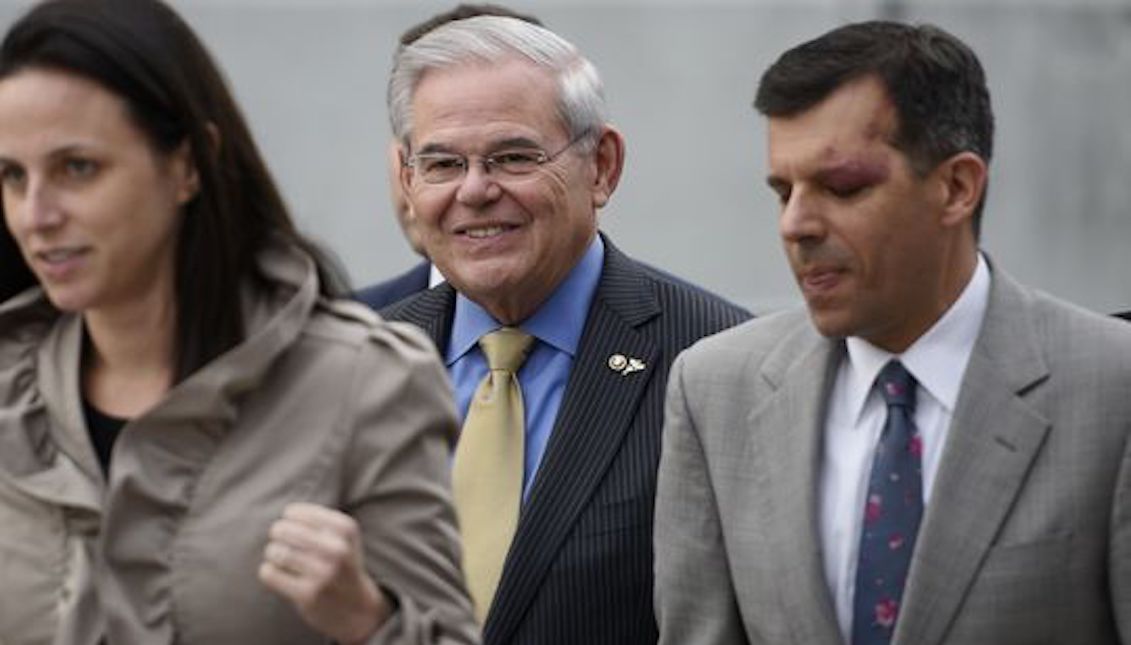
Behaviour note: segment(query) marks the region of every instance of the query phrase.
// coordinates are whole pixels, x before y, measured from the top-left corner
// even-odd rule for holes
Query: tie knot
[[[533,337],[516,328],[510,327],[503,327],[480,337],[479,344],[484,353],[489,369],[493,371],[500,370],[516,373],[522,365],[531,346]]]
[[[888,407],[897,406],[902,406],[913,410],[915,406],[915,390],[916,382],[914,378],[898,360],[892,360],[885,365],[876,380],[881,393]]]

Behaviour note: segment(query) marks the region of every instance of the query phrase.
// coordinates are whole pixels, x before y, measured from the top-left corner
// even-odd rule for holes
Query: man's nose
[[[456,197],[460,203],[470,206],[476,206],[492,202],[500,196],[502,191],[495,178],[488,170],[488,166],[481,157],[468,158],[466,171],[460,181]]]
[[[799,243],[807,240],[818,239],[824,235],[825,229],[819,201],[805,191],[794,189],[782,205],[782,209],[779,218],[779,225],[780,233],[784,241],[792,243]]]

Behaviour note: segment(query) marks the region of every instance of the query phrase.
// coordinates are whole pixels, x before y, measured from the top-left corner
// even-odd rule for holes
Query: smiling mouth
[[[71,248],[67,249],[59,249],[36,253],[36,257],[45,263],[52,265],[64,263],[78,257],[86,252],[86,248]]]
[[[472,239],[485,239],[498,236],[518,227],[507,225],[492,225],[482,227],[468,228],[460,232],[463,235]]]

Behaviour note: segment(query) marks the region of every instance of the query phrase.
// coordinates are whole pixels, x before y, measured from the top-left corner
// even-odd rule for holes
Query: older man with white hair
[[[382,311],[389,319],[413,322],[431,334],[449,369],[465,423],[453,461],[453,486],[464,540],[465,570],[487,643],[653,644],[657,638],[652,605],[652,512],[667,371],[673,357],[692,342],[749,317],[744,310],[629,259],[598,231],[597,211],[609,201],[620,178],[624,157],[624,137],[608,123],[602,86],[595,68],[568,42],[544,28],[512,18],[478,17],[445,24],[398,51],[388,93],[394,132],[407,152],[401,183],[414,212],[425,251],[449,282]]]

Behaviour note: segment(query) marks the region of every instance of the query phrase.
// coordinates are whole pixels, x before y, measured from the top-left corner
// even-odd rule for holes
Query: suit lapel
[[[1015,499],[1049,428],[1049,421],[1023,397],[1048,376],[1030,306],[1021,288],[1001,273],[995,271],[986,316],[965,375],[913,561],[895,642],[932,645],[942,641]]]
[[[420,328],[430,337],[441,354],[446,350],[454,317],[456,292],[450,284],[443,283],[414,297],[403,300],[381,310],[380,314],[387,319],[411,323]]]
[[[593,301],[554,428],[528,500],[524,508],[485,629],[484,642],[506,642],[517,627],[559,551],[617,453],[619,444],[635,419],[641,398],[656,375],[662,357],[657,342],[639,328],[660,313],[660,306],[635,264],[605,240],[606,256],[601,281]],[[642,360],[644,368],[626,373],[610,368],[610,357],[617,355]]]
[[[407,273],[405,282],[408,294],[417,293],[428,290],[431,276],[431,270],[432,266],[430,262],[426,260],[417,264]]]
[[[823,558],[817,531],[818,503],[817,487],[826,403],[844,346],[840,343],[815,338],[797,359],[796,342],[783,341],[773,356],[764,363],[762,376],[776,392],[748,417],[752,471],[758,474],[757,484],[745,493],[753,498],[752,504],[731,506],[754,508],[771,550],[765,554],[752,554],[776,562],[779,574],[771,583],[778,587],[779,608],[790,625],[795,643],[838,643],[840,636],[823,569]]]

